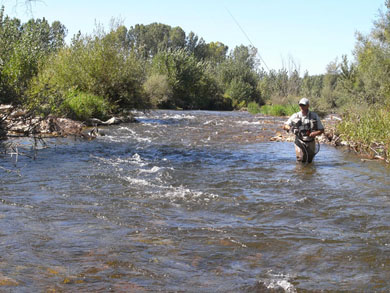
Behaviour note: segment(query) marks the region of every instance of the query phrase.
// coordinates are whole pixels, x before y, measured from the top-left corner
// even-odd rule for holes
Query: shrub
[[[152,106],[157,107],[163,103],[168,101],[171,98],[172,94],[172,88],[169,84],[168,78],[166,75],[160,74],[152,74],[146,81],[144,84],[144,89],[146,94],[148,95],[151,102]]]
[[[110,111],[110,107],[108,103],[101,97],[94,95],[86,93],[80,92],[70,92],[68,97],[65,100],[62,106],[62,110],[65,115],[73,119],[84,121],[90,118],[106,119]]]
[[[161,75],[166,76],[168,84],[167,86],[171,92],[163,103],[164,107],[188,109],[206,109],[220,102],[221,91],[217,85],[213,76],[209,71],[209,63],[198,61],[194,55],[182,49],[171,51],[161,51],[153,57],[151,68],[151,76],[157,76]]]
[[[137,59],[133,52],[122,47],[119,40],[115,41],[111,35],[116,33],[113,31],[109,34],[90,36],[76,36],[70,46],[62,49],[56,54],[50,57],[33,80],[30,87],[28,105],[45,113],[63,112],[60,108],[63,101],[68,99],[69,91],[75,90],[91,96],[97,96],[102,98],[110,104],[110,109],[118,108],[145,109],[149,107],[149,101],[145,96],[142,86],[144,78],[144,69],[141,61]]]
[[[265,105],[260,108],[260,112],[265,115],[278,116],[290,116],[295,113],[299,111],[298,107],[291,105],[282,105],[276,104],[278,105]]]
[[[247,104],[249,105],[248,106],[247,108],[249,113],[254,114],[262,113],[261,112],[261,107],[255,102],[251,102]]]

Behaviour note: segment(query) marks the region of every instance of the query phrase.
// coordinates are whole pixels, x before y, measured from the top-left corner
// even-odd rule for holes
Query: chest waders
[[[295,139],[294,144],[300,149],[299,153],[296,149],[297,156],[297,160],[304,163],[306,162],[311,163],[313,159],[320,149],[320,144],[313,138],[309,136],[310,132],[317,130],[317,122],[315,119],[311,119],[311,112],[309,112],[309,119],[302,119],[303,117],[296,119],[293,123],[293,132],[295,135]]]

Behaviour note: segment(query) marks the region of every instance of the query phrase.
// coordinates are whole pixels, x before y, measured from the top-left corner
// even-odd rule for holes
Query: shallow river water
[[[124,124],[103,129],[107,134],[92,141],[68,139],[48,140],[49,148],[40,149],[35,160],[20,155],[17,164],[9,154],[0,157],[0,167],[17,171],[7,172],[0,168],[0,292],[251,292],[390,291],[390,169],[379,162],[365,162],[345,151],[324,144],[312,165],[296,164],[293,143],[268,141],[284,120],[251,115],[245,112],[158,111],[138,116],[140,123]]]

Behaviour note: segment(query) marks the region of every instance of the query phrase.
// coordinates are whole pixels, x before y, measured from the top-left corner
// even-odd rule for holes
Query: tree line
[[[0,10],[0,103],[12,103],[43,115],[54,114],[81,120],[91,117],[102,118],[124,109],[147,109],[156,108],[226,110],[241,109],[252,103],[259,105],[295,104],[299,97],[304,96],[310,99],[315,110],[321,113],[339,112],[348,113],[352,107],[358,111],[367,107],[388,107],[390,103],[390,4],[386,1],[387,11],[382,13],[368,36],[358,35],[354,54],[355,60],[348,60],[346,56],[329,63],[325,74],[312,76],[306,72],[302,77],[296,65],[278,70],[265,71],[257,56],[257,48],[242,45],[229,50],[228,46],[218,41],[207,43],[193,32],[186,34],[182,28],[154,22],[148,25],[138,24],[129,28],[114,21],[108,31],[98,25],[92,34],[75,34],[69,45],[65,41],[67,28],[58,21],[49,24],[46,19],[32,19],[25,23],[6,15],[4,7]]]

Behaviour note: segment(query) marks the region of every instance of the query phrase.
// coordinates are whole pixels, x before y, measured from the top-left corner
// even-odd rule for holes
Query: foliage
[[[209,69],[208,62],[198,61],[194,55],[183,49],[173,51],[161,51],[153,58],[152,62],[151,71],[152,75],[160,75],[165,76],[168,82],[171,95],[167,95],[167,99],[161,105],[168,108],[197,109],[208,109],[218,102],[221,96],[219,87],[213,78]]]
[[[260,110],[262,114],[274,116],[290,116],[295,113],[299,111],[297,108],[289,105],[263,105]]]
[[[235,48],[228,58],[217,67],[218,76],[218,80],[224,90],[224,96],[230,98],[232,101],[234,108],[238,109],[247,105],[251,101],[262,103],[261,97],[258,88],[259,76],[256,71],[256,49],[252,47],[246,47],[241,45],[241,46]]]
[[[247,109],[249,113],[253,114],[257,114],[261,113],[261,109],[259,105],[255,102],[252,102],[248,103]]]
[[[69,90],[75,90],[104,98],[113,108],[149,108],[149,101],[144,97],[142,85],[144,73],[142,64],[131,51],[124,50],[121,36],[122,30],[119,28],[107,34],[99,32],[91,36],[75,36],[71,45],[60,50],[57,54],[50,57],[31,84],[29,105],[42,110],[46,107],[51,111],[58,108],[67,97]]]
[[[290,105],[292,104],[284,105],[278,105],[280,104],[272,105],[267,105],[259,106],[256,102],[252,102],[248,104],[248,111],[253,114],[257,114],[260,113],[265,115],[278,116],[290,116],[300,110],[298,106],[299,105]]]
[[[128,32],[128,37],[130,41],[132,46],[137,53],[138,56],[146,59],[154,57],[159,51],[167,51],[172,50],[183,49],[186,43],[186,39],[185,32],[179,27],[171,27],[171,26],[159,23],[151,23],[153,24],[146,25],[138,24],[130,28]]]
[[[21,24],[20,20],[14,18],[12,19],[4,15],[4,6],[0,10],[0,102],[11,102],[16,103],[21,102],[20,98],[24,95],[28,87],[30,80],[37,74],[38,70],[39,64],[44,62],[46,58],[55,52],[64,45],[64,40],[66,33],[65,27],[59,21],[53,22],[50,26],[45,18],[36,20],[32,19],[25,24]]]
[[[108,102],[104,98],[90,94],[79,92],[73,92],[71,91],[65,99],[63,104],[61,105],[62,111],[66,116],[76,120],[84,121],[92,117],[104,120],[104,119],[108,118],[110,111],[110,106]]]
[[[166,104],[172,97],[172,88],[169,83],[167,75],[160,74],[156,73],[149,76],[144,84],[144,88],[145,92],[148,96],[151,102],[151,105],[156,108],[161,107],[161,105]]]
[[[390,108],[382,108],[378,106],[373,106],[363,109],[354,109],[344,116],[343,122],[339,124],[338,129],[344,139],[351,141],[363,150],[370,152],[375,148],[377,152],[382,152],[378,155],[384,156],[386,158],[390,158]]]

